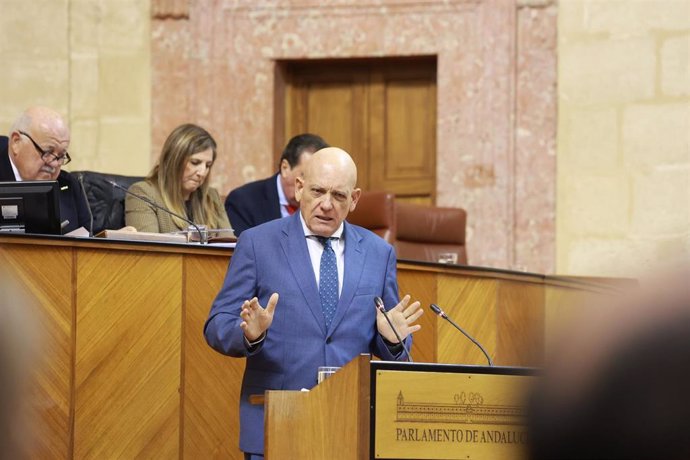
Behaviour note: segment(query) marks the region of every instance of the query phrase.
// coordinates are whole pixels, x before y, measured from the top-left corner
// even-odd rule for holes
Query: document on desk
[[[200,245],[199,241],[188,241],[188,236],[187,232],[162,233],[146,232],[142,232],[127,230],[104,230],[97,234],[96,237],[119,240],[159,242],[192,244],[195,245]],[[234,248],[236,245],[236,240],[233,236],[229,242],[227,238],[222,237],[218,238],[211,236],[207,244],[214,247],[225,247]]]
[[[82,226],[63,235],[63,236],[78,237],[89,237],[89,230],[88,230]]]
[[[106,229],[97,234],[96,237],[119,240],[140,241],[160,242],[177,243],[187,243],[187,237],[183,234],[160,233],[148,232],[142,232],[126,230],[110,230]]]

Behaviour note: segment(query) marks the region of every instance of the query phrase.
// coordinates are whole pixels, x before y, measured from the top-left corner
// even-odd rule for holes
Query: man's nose
[[[44,163],[52,167],[56,167],[61,165],[60,161],[58,161],[58,157],[57,157],[53,155],[46,155],[47,158],[42,158]]]
[[[327,210],[332,208],[333,207],[332,198],[330,194],[326,194],[323,199],[321,205],[321,207]]]

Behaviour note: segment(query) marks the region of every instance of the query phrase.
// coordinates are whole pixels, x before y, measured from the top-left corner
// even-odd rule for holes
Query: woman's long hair
[[[159,190],[165,207],[174,212],[181,215],[187,215],[181,184],[182,176],[188,160],[191,155],[212,149],[214,163],[215,161],[217,144],[210,134],[204,129],[194,124],[184,124],[174,129],[165,141],[159,160],[147,178]],[[198,224],[204,224],[211,228],[218,228],[220,224],[220,218],[208,192],[211,170],[199,188],[190,195],[190,205],[192,214],[189,218]],[[182,229],[187,227],[187,223],[176,217],[172,216],[175,225]]]

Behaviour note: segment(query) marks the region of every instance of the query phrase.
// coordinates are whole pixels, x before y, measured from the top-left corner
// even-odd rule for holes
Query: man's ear
[[[295,198],[297,202],[301,202],[301,199],[302,193],[304,189],[304,180],[303,178],[299,176],[295,178],[296,182],[295,183]]]
[[[350,207],[350,212],[354,211],[359,200],[361,196],[361,189],[357,188],[353,190],[351,194],[352,200]]]
[[[18,156],[21,139],[21,135],[17,131],[13,131],[10,135],[8,142],[8,153],[11,153]]]

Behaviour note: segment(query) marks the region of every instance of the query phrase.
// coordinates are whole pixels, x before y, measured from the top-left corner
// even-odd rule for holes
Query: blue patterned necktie
[[[337,238],[317,237],[324,247],[320,262],[319,291],[322,309],[325,319],[326,328],[328,329],[335,314],[339,296],[338,291],[338,273],[335,253],[331,245],[331,239]]]

